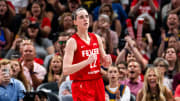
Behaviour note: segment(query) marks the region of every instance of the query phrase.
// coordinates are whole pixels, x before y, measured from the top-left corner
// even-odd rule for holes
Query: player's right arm
[[[72,64],[74,55],[74,53],[77,49],[77,45],[76,41],[72,38],[70,38],[67,42],[66,44],[64,57],[63,60],[63,71],[64,75],[67,75],[72,74],[78,71],[87,66],[87,65],[92,63],[97,58],[96,55],[92,54],[93,55],[90,55],[88,59],[80,62],[76,64]]]

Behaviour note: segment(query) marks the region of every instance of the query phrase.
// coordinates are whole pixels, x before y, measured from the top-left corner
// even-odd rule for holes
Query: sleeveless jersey
[[[92,33],[88,33],[90,38],[90,42],[89,45],[84,41],[76,34],[72,35],[72,39],[73,37],[76,41],[77,46],[77,50],[75,51],[73,59],[73,63],[71,64],[76,64],[83,61],[88,59],[89,55],[92,54],[92,53],[97,55],[97,59],[96,61],[92,63],[87,65],[87,66],[80,70],[75,73],[71,74],[70,77],[71,80],[91,80],[101,78],[100,69],[100,54],[98,41],[96,36]]]

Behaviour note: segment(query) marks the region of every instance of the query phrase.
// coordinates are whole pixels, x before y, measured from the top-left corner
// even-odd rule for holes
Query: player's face
[[[85,10],[81,10],[77,12],[77,16],[75,20],[74,21],[75,26],[76,25],[78,29],[88,29],[89,25],[89,16],[87,11]]]

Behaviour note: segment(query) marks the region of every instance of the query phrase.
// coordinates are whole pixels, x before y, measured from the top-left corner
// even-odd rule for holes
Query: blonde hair
[[[10,60],[6,59],[2,59],[1,61],[0,59],[0,69],[2,65],[5,65],[10,64]]]
[[[54,56],[53,56],[50,62],[49,70],[48,75],[48,82],[53,82],[53,76],[52,65],[51,65],[53,60],[56,59],[57,61],[57,59],[61,61],[62,64],[62,60],[61,56],[56,55]],[[62,76],[62,66],[61,64],[60,71],[60,76]]]
[[[151,67],[150,69],[149,67],[145,75],[144,79],[143,90],[142,88],[143,94],[142,101],[151,101],[151,98],[150,100],[152,93],[151,95],[150,89],[151,89],[148,83],[148,76],[151,71],[155,71],[154,72],[157,78],[157,90],[159,90],[158,93],[159,94],[158,97],[159,98],[158,101],[166,101],[165,97],[163,93],[165,92],[165,87],[163,86],[162,77],[158,72],[157,68]]]

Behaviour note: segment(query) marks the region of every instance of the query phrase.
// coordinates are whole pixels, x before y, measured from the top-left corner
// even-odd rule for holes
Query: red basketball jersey
[[[75,64],[83,61],[88,59],[89,55],[92,54],[92,53],[97,55],[97,60],[91,64],[88,65],[82,69],[77,72],[70,75],[70,79],[73,80],[91,80],[96,79],[101,77],[100,70],[100,54],[98,41],[96,36],[92,33],[88,33],[90,38],[90,41],[89,45],[84,41],[76,34],[72,35],[72,39],[73,37],[76,41],[77,45],[77,49],[74,54],[73,61],[72,65],[73,64]]]

